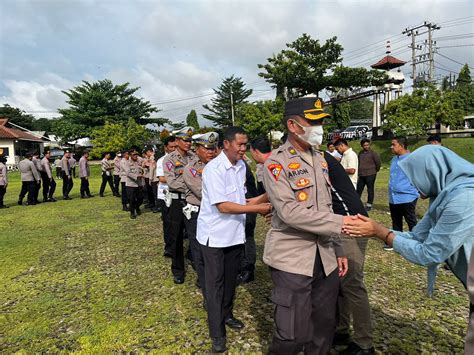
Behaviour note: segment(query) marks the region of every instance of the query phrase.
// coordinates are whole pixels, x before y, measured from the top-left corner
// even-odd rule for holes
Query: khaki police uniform
[[[159,179],[156,175],[157,163],[153,156],[150,160],[149,165],[149,183],[151,187],[151,197],[153,201],[153,205],[152,209],[154,213],[160,212],[159,211],[158,190]]]
[[[275,307],[275,323],[276,327],[269,353],[276,354],[295,354],[303,350],[309,353],[325,354],[329,352],[336,326],[337,297],[339,292],[339,280],[336,256],[343,256],[344,252],[340,244],[340,237],[343,224],[343,216],[334,214],[332,210],[331,184],[328,174],[328,165],[321,152],[311,149],[304,152],[297,151],[288,141],[273,152],[264,165],[264,184],[270,201],[274,209],[270,229],[266,237],[263,260],[269,266],[274,286],[271,297]],[[322,103],[315,98],[305,98],[289,101],[285,107],[285,116],[299,115],[309,120],[323,118]]]
[[[33,156],[32,161],[34,164],[41,178],[35,187],[35,194],[34,199],[36,203],[39,203],[38,198],[39,192],[41,188],[42,175],[43,175],[44,170],[40,159],[35,156]]]
[[[6,193],[6,191],[8,183],[8,178],[7,174],[8,174],[6,165],[2,162],[0,162],[0,208],[6,208],[8,207],[4,205],[4,196]]]
[[[73,181],[71,173],[71,171],[69,163],[69,159],[65,156],[61,159],[61,170],[63,182],[63,198],[66,199],[70,199],[69,194],[73,187]]]
[[[79,161],[79,177],[81,180],[80,192],[81,198],[92,197],[91,193],[90,192],[90,187],[89,183],[90,171],[89,163],[88,159],[84,156],[82,156]]]
[[[52,172],[51,165],[47,157],[43,157],[41,160],[41,165],[43,170],[40,172],[43,184],[43,201],[55,201],[53,197],[56,187],[56,183],[53,178]]]
[[[22,187],[20,192],[18,204],[22,204],[23,199],[28,192],[27,201],[28,204],[35,204],[35,200],[36,186],[39,182],[41,178],[38,172],[34,163],[29,159],[26,158],[20,161],[18,166],[21,174]]]
[[[185,196],[187,189],[183,176],[185,166],[194,159],[194,155],[190,150],[183,156],[177,148],[175,151],[167,155],[163,162],[164,173],[168,186],[168,193],[171,198],[171,204],[169,207],[169,228],[170,248],[172,263],[171,269],[176,282],[179,279],[181,283],[185,276],[185,268],[183,242],[185,229],[184,220],[183,209],[186,205]],[[191,140],[193,129],[190,127],[184,127],[183,129],[175,133],[175,136],[180,139]]]
[[[142,164],[139,160],[135,161],[130,158],[128,162],[125,166],[125,183],[129,205],[129,209],[131,214],[131,218],[136,218],[137,215],[141,214],[140,207],[143,201],[143,189],[142,191],[143,183],[142,184],[143,171]]]
[[[196,238],[197,223],[202,196],[202,174],[206,164],[196,157],[196,159],[191,161],[184,167],[183,178],[187,188],[185,195],[186,205],[183,209],[185,217],[184,221],[186,230],[190,245],[193,262],[198,278],[198,282],[202,290],[203,295],[205,295],[205,287],[204,262],[200,245]],[[195,144],[203,145],[205,148],[216,149],[218,140],[218,134],[214,132],[208,132],[208,133],[194,137]]]
[[[101,162],[102,180],[99,193],[99,196],[104,197],[104,193],[106,185],[108,184],[112,191],[113,195],[116,195],[113,184],[112,170],[113,172],[114,168],[113,167],[110,163],[106,158],[103,158]]]
[[[115,193],[115,196],[120,197],[120,163],[122,159],[122,157],[121,153],[117,153],[117,154],[113,161],[113,168],[114,166],[113,175],[113,181]]]
[[[123,208],[124,211],[128,211],[128,200],[126,188],[126,171],[128,163],[130,159],[127,159],[123,158],[120,162],[120,171],[119,171],[121,190],[121,200]]]

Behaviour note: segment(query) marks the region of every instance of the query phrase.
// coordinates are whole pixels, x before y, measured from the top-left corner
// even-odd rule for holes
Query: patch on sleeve
[[[190,171],[194,178],[195,177],[196,177],[198,173],[196,169],[192,168],[189,169]]]
[[[282,165],[278,164],[270,164],[268,167],[268,169],[270,172],[274,177],[275,181],[278,181],[279,176],[282,169]]]
[[[173,163],[171,161],[167,161],[169,162],[166,162],[166,166],[169,172],[170,171],[174,168],[174,167]]]

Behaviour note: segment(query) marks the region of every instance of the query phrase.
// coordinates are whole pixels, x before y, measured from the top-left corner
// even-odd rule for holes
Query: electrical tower
[[[401,33],[411,37],[411,45],[408,47],[412,49],[412,73],[411,77],[413,80],[413,86],[420,82],[434,82],[434,55],[436,42],[432,40],[434,30],[438,30],[442,27],[426,21],[422,24],[411,28],[407,28]],[[422,50],[423,46],[416,43],[416,37],[424,34],[428,34],[428,38],[424,42],[425,52],[419,55],[415,55],[417,50]],[[423,64],[428,62],[428,70],[422,70],[417,72],[417,65]],[[423,28],[428,29],[423,32],[418,31]]]

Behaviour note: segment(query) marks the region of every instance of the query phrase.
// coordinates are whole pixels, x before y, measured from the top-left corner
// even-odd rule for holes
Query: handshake
[[[369,218],[360,214],[352,216],[344,216],[343,222],[342,233],[343,233],[352,237],[375,237],[385,233],[388,229]]]

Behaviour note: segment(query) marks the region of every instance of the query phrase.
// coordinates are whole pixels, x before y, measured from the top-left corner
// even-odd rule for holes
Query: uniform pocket
[[[314,182],[308,178],[300,178],[289,181],[291,187],[294,193],[295,199],[298,202],[303,204],[306,208],[310,208],[314,205],[313,200],[313,194],[315,189]]]
[[[294,296],[293,292],[290,290],[282,288],[276,288],[272,290],[272,294],[271,299],[274,304],[274,320],[276,328],[276,333],[279,338],[283,340],[295,340],[295,308],[293,304]]]

